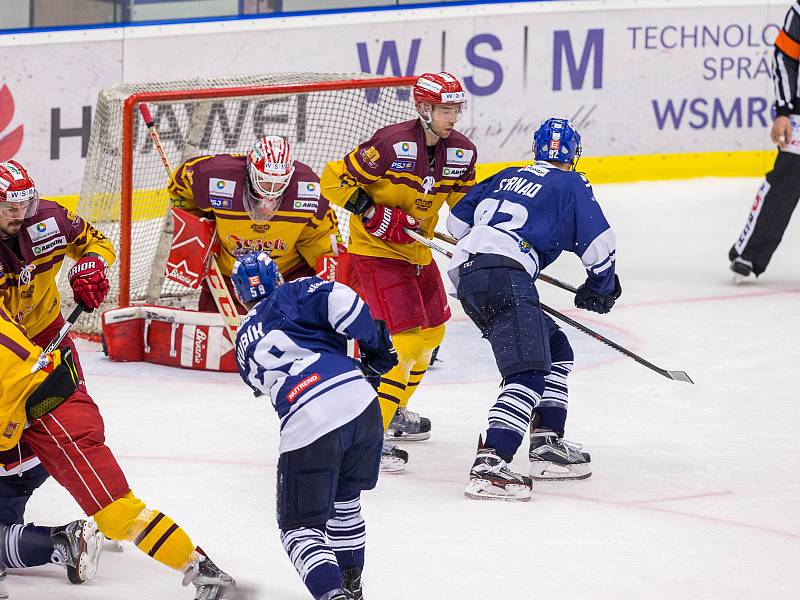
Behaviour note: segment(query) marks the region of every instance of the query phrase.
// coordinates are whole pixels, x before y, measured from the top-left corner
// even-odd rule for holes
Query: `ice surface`
[[[578,332],[568,331],[578,357],[572,376],[567,439],[582,443],[592,455],[594,475],[586,481],[537,483],[530,504],[471,502],[462,496],[466,477],[498,380],[488,345],[460,312],[451,323],[437,364],[412,400],[412,407],[433,419],[432,440],[407,446],[412,460],[405,475],[385,476],[363,502],[368,528],[368,561],[364,578],[368,600],[557,598],[561,600],[794,599],[800,597],[800,458],[797,441],[800,437],[800,235],[796,217],[766,274],[756,283],[732,286],[726,253],[739,232],[759,182],[752,179],[705,179],[679,182],[596,186],[596,194],[618,235],[617,263],[624,293],[613,312],[605,317],[572,309],[568,293],[540,283],[542,299],[664,368],[688,371],[696,386],[665,379]],[[183,371],[144,364],[109,363],[91,342],[79,344],[89,388],[105,416],[108,439],[138,496],[177,520],[217,563],[236,577],[260,586],[259,599],[307,599],[307,593],[280,545],[273,514],[278,424],[267,402],[252,398],[235,375]],[[73,587],[55,566],[12,572],[8,582],[13,599],[128,599],[169,600],[193,597],[175,574],[128,545],[122,554],[105,553],[95,581]],[[27,518],[46,525],[77,519],[80,508],[51,480],[30,501]],[[583,279],[578,258],[565,254],[547,274],[578,284]],[[523,450],[513,465],[523,471],[528,461]]]

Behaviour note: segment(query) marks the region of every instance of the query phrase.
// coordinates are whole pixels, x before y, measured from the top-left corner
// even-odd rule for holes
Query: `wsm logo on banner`
[[[6,135],[2,136],[2,132],[9,126],[14,116],[15,106],[13,97],[10,90],[7,85],[3,85],[0,89],[0,137],[0,162],[6,161],[12,158],[20,149],[23,139],[23,125],[20,125]]]
[[[488,72],[492,76],[487,84],[478,84],[474,76],[465,76],[463,80],[466,90],[471,94],[477,96],[487,96],[499,91],[504,79],[503,67],[500,63],[479,52],[479,47],[486,45],[491,52],[502,51],[502,42],[496,35],[487,33],[473,35],[464,46],[464,56],[469,64],[476,69]],[[363,73],[372,73],[390,76],[411,76],[415,74],[422,42],[422,38],[412,38],[404,68],[402,67],[396,40],[381,40],[376,62],[371,63],[367,42],[357,42],[356,47],[360,68]],[[441,70],[447,70],[444,61],[447,37],[443,30],[439,39],[442,61]],[[380,90],[365,90],[367,102],[377,102]],[[409,98],[409,90],[397,90],[398,100],[405,100]]]
[[[580,58],[580,62],[576,61],[576,55],[569,30],[555,30],[553,37],[553,69],[552,88],[554,92],[562,90],[563,66],[566,62],[571,90],[583,89],[590,62],[592,60],[592,89],[602,89],[603,79],[604,29],[589,29],[586,38]]]

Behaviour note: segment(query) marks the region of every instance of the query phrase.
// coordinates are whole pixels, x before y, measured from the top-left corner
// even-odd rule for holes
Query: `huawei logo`
[[[23,139],[23,125],[20,125],[7,134],[3,135],[4,130],[10,125],[14,115],[14,101],[10,91],[7,85],[3,85],[0,89],[0,162],[6,161],[12,158],[19,150]]]

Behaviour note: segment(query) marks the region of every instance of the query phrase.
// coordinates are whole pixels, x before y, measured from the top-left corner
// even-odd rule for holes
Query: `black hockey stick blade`
[[[566,316],[544,304],[540,304],[541,309],[555,318],[562,321],[583,332],[600,342],[606,345],[665,377],[675,380],[692,384],[694,383],[686,373],[682,371],[670,371],[661,368],[648,361],[577,321]]]

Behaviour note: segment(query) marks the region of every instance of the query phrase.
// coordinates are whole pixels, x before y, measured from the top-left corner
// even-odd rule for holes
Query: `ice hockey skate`
[[[54,546],[53,562],[61,564],[66,568],[68,580],[74,584],[81,584],[93,578],[96,574],[104,537],[98,530],[96,525],[93,521],[77,520],[65,525],[53,528],[51,535]]]
[[[572,443],[559,438],[555,432],[540,432],[531,434],[529,456],[531,463],[531,477],[535,480],[557,480],[584,479],[591,476],[591,460],[589,454],[581,451],[581,445]]]
[[[532,489],[532,481],[530,477],[512,471],[504,460],[498,456],[494,449],[485,447],[480,442],[477,454],[469,475],[469,481],[465,489],[465,496],[472,499],[487,500],[521,501],[525,502],[530,500]]]
[[[738,285],[746,281],[751,280],[752,270],[752,262],[743,259],[737,256],[730,264],[730,269],[732,272],[732,279],[734,284]]]
[[[199,558],[187,567],[184,573],[183,585],[187,587],[190,583],[196,586],[195,600],[219,600],[225,598],[234,598],[236,582],[232,577],[220,569],[206,556],[200,547],[195,550],[200,554]]]
[[[364,600],[361,578],[361,569],[356,568],[342,570],[343,587],[349,600]]]
[[[422,441],[430,438],[431,422],[428,418],[421,416],[417,413],[401,407],[396,412],[385,434],[385,439],[392,441]]]
[[[409,457],[408,452],[398,448],[394,444],[384,441],[381,457],[380,468],[381,472],[388,473],[399,473],[404,471]]]

